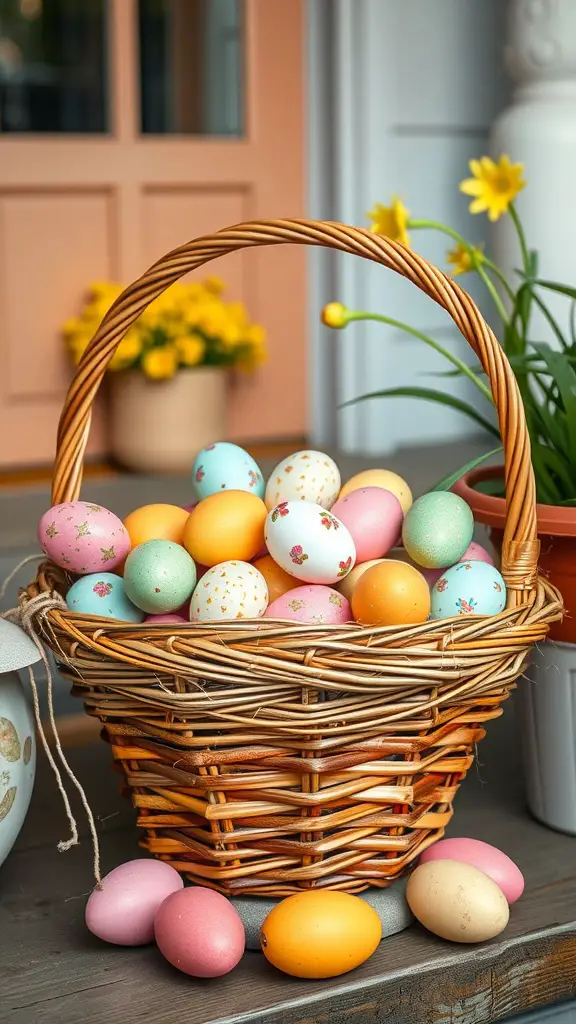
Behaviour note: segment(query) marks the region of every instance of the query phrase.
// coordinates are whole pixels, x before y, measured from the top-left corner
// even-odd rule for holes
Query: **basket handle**
[[[412,282],[446,310],[479,359],[488,377],[498,414],[500,431],[505,451],[505,476],[507,515],[502,552],[502,572],[508,588],[508,607],[531,603],[533,587],[537,580],[538,548],[534,476],[531,463],[530,442],[522,403],[516,380],[504,352],[470,296],[451,279],[411,249],[366,230],[337,223],[296,219],[255,221],[240,224],[194,240],[166,254],[124,291],[107,313],[83,356],[66,397],[59,424],[52,496],[54,504],[78,498],[82,479],[82,463],[90,426],[92,404],[111,357],[126,332],[151,301],[182,276],[219,256],[248,247],[289,243],[322,246],[361,256],[393,270]]]

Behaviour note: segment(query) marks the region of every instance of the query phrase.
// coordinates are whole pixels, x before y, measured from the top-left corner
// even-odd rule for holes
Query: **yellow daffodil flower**
[[[349,323],[348,310],[341,303],[335,302],[331,302],[324,307],[321,314],[321,321],[327,326],[333,328],[344,328]]]
[[[486,155],[479,160],[471,160],[469,164],[473,177],[463,180],[460,184],[460,191],[473,198],[469,208],[472,214],[487,212],[490,221],[495,222],[508,210],[512,202],[527,183],[523,178],[524,167],[521,163],[512,164],[508,155],[502,155],[497,163]]]
[[[177,370],[178,362],[178,357],[177,352],[174,346],[164,346],[162,347],[154,347],[145,352],[142,358],[142,367],[145,374],[149,379],[156,380],[164,380],[172,378]]]
[[[473,271],[484,259],[481,249],[477,247],[466,248],[462,243],[457,243],[454,248],[447,253],[447,259],[448,263],[452,269],[452,275],[455,276]]]
[[[407,229],[410,212],[398,196],[392,196],[391,205],[387,207],[377,202],[367,216],[372,220],[370,231],[399,242],[407,246],[411,245]]]
[[[197,334],[192,334],[177,339],[175,343],[180,362],[183,366],[192,367],[197,365],[202,362],[205,354],[206,346],[202,337]]]

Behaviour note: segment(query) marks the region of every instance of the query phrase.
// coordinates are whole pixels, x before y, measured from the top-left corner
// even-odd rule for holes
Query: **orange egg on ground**
[[[289,574],[276,563],[269,554],[256,558],[253,562],[254,567],[260,571],[265,578],[268,588],[270,603],[271,603],[289,591],[300,586],[301,582]]]
[[[340,592],[350,602],[352,594],[359,579],[367,570],[373,566],[381,563],[385,559],[373,559],[357,564],[342,581],[334,585],[334,588]]]
[[[129,535],[132,548],[151,540],[169,540],[178,544],[182,544],[184,528],[189,515],[188,511],[179,506],[168,504],[159,503],[146,505],[136,509],[125,518],[123,524]]]
[[[339,500],[356,490],[368,487],[378,487],[386,489],[396,496],[405,515],[412,505],[413,499],[411,489],[405,480],[393,471],[384,469],[370,469],[361,472],[350,478],[342,487],[339,494]]]
[[[224,490],[209,496],[200,502],[189,516],[184,528],[183,543],[193,560],[211,568],[218,563],[233,560],[249,562],[260,552],[264,543],[264,526],[267,514],[267,510],[263,500],[253,493],[239,490]]]
[[[362,575],[353,591],[351,601],[352,610],[355,620],[365,625],[390,626],[416,624],[426,621],[430,612],[430,592],[427,582],[418,570],[412,566],[400,561],[385,560],[379,564],[373,566]]]

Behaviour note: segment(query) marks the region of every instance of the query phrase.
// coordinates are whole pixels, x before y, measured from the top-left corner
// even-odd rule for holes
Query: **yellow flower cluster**
[[[224,285],[217,277],[208,277],[203,282],[175,283],[148,306],[121,341],[108,367],[111,371],[139,368],[152,380],[169,379],[180,369],[204,365],[252,370],[267,360],[266,336],[263,326],[251,322],[243,302],[227,302],[223,297]],[[80,316],[69,320],[63,325],[62,333],[74,361],[78,364],[102,320],[123,290],[122,286],[111,282],[96,282],[91,286],[86,304]]]

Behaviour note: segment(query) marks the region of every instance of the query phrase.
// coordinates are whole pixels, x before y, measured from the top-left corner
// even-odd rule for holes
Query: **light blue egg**
[[[506,604],[506,587],[502,576],[495,566],[481,561],[463,561],[445,571],[431,589],[431,619],[442,619],[460,615],[495,615],[502,611]]]
[[[189,600],[196,583],[197,576],[195,563],[189,554],[181,545],[169,540],[157,539],[147,541],[135,547],[127,557],[124,570],[124,580],[126,593],[134,604],[148,614],[162,614],[176,611]]]
[[[261,471],[257,463],[244,449],[230,442],[218,442],[201,450],[195,460],[192,473],[194,491],[199,501],[222,490],[242,490],[256,494],[259,498],[264,498],[265,482]]]
[[[91,615],[95,614],[101,616],[131,622],[142,622],[144,618],[144,612],[130,601],[126,594],[124,580],[116,574],[103,572],[91,574],[84,576],[75,582],[68,591],[66,598],[67,607],[72,611]]]

